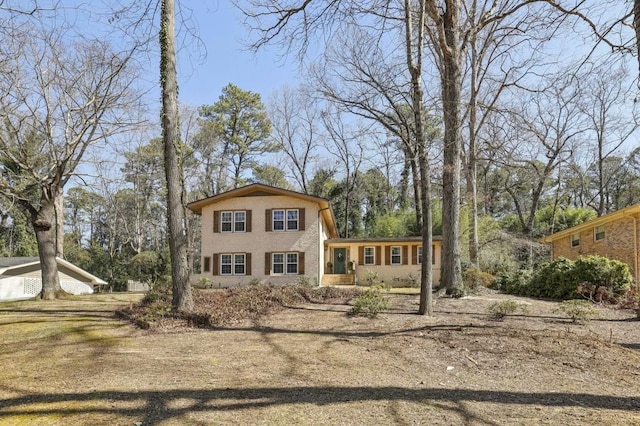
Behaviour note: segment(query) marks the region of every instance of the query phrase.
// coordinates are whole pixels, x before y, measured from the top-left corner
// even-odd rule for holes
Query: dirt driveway
[[[415,295],[389,295],[391,308],[376,319],[346,316],[347,305],[306,305],[282,311],[254,323],[245,322],[214,330],[143,331],[113,317],[114,309],[130,302],[133,296],[113,294],[50,302],[0,303],[0,425],[178,425],[255,424],[265,425],[314,424],[348,425],[373,424],[420,425],[640,425],[640,324],[629,312],[600,309],[601,318],[584,325],[570,324],[554,311],[555,303],[491,294],[460,299],[438,299],[432,319],[415,315],[418,301]],[[509,316],[503,322],[489,319],[486,308],[494,301],[509,298],[529,304],[528,314]]]

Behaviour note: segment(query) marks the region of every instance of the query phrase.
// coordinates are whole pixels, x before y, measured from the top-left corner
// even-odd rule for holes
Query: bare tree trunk
[[[467,202],[470,207],[469,213],[470,217],[469,248],[469,253],[470,261],[477,269],[479,258],[478,214],[477,199],[477,159],[476,130],[477,122],[478,72],[479,65],[478,61],[476,36],[474,35],[471,45],[471,79],[470,83],[471,89],[469,105],[469,150],[467,158],[466,176],[467,194]],[[473,4],[473,13],[475,16],[475,1]]]
[[[442,284],[447,290],[447,294],[457,295],[461,293],[463,288],[461,268],[460,226],[460,186],[461,168],[460,164],[461,150],[461,122],[459,109],[460,103],[461,81],[460,18],[460,0],[449,0],[442,18],[444,40],[441,78],[444,119],[443,182],[443,210],[442,214],[443,244]]]
[[[420,204],[422,212],[421,231],[423,252],[421,270],[421,283],[420,300],[418,314],[432,316],[432,248],[431,195],[430,172],[429,159],[427,154],[423,108],[424,96],[421,77],[422,73],[422,60],[426,9],[425,0],[419,0],[416,5],[417,20],[417,35],[414,34],[412,4],[412,0],[405,0],[405,18],[407,66],[411,76],[411,94],[420,176],[419,182],[420,194]]]
[[[173,289],[173,308],[180,311],[192,311],[193,303],[190,284],[190,273],[188,261],[188,240],[185,226],[186,218],[183,200],[184,186],[180,159],[183,151],[179,133],[177,92],[178,94],[175,49],[175,9],[174,0],[163,0],[161,14],[160,44],[161,48],[161,60],[160,69],[162,89],[162,120],[165,166],[167,186],[167,209],[169,233],[169,244],[172,269]]]
[[[64,194],[60,188],[56,193],[54,198],[55,220],[55,230],[56,256],[64,259]]]
[[[42,287],[41,298],[45,300],[55,300],[57,295],[61,290],[59,279],[56,257],[56,250],[54,226],[55,211],[54,200],[43,191],[39,210],[30,210],[32,222],[36,237],[42,274]]]

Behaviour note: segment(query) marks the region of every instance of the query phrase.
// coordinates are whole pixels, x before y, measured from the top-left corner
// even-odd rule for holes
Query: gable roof
[[[635,204],[588,221],[570,228],[555,233],[540,239],[539,242],[546,243],[551,243],[559,239],[564,238],[570,235],[593,227],[602,225],[617,220],[628,217],[633,217],[637,218],[640,217],[640,204]]]
[[[18,268],[36,265],[39,265],[40,261],[39,257],[0,257],[0,276],[13,269]],[[56,256],[56,260],[59,267],[62,266],[86,278],[88,283],[105,285],[109,283],[97,277],[78,267],[70,262]]]
[[[272,196],[276,195],[287,196],[316,203],[319,205],[320,212],[328,226],[329,235],[334,238],[338,236],[334,215],[329,200],[324,198],[289,190],[266,185],[258,183],[248,185],[238,188],[189,203],[186,207],[201,216],[203,208],[222,201],[233,198],[255,196]]]

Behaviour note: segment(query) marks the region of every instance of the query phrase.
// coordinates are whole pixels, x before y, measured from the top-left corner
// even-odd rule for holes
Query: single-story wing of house
[[[629,267],[636,282],[640,282],[640,204],[635,204],[616,211],[542,238],[540,242],[551,244],[553,258],[563,257],[575,261],[579,256],[598,255],[626,263]]]
[[[193,278],[205,278],[212,281],[215,287],[227,287],[252,283],[286,284],[304,279],[315,284],[365,284],[370,277],[391,285],[408,285],[419,282],[422,262],[422,243],[420,237],[390,238],[340,238],[330,202],[323,198],[261,184],[252,184],[190,203],[187,207],[201,216],[201,273]],[[434,283],[440,280],[441,238],[434,237],[432,263]]]
[[[5,257],[0,259],[0,301],[20,300],[33,298],[39,295],[42,289],[40,258],[36,257]],[[108,283],[61,258],[56,257],[61,287],[65,292],[76,295],[93,293],[96,287],[108,285]]]

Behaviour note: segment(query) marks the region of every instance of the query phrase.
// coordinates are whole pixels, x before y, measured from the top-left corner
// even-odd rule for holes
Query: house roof
[[[617,220],[628,217],[640,217],[640,204],[635,204],[630,206],[585,222],[579,225],[555,233],[540,239],[539,242],[544,243],[551,243],[559,239],[564,238],[572,234]]]
[[[4,275],[6,272],[16,268],[37,265],[41,262],[38,257],[2,257],[0,260],[0,275]],[[61,258],[57,257],[56,260],[59,267],[61,266],[65,267],[86,278],[87,278],[87,282],[94,284],[107,285],[107,282],[93,275],[71,263]]]
[[[411,242],[422,243],[422,236],[411,236],[409,237],[386,237],[358,238],[332,238],[325,241],[325,244],[348,244],[352,243],[357,244],[365,244],[369,243],[373,244],[398,243],[413,243]],[[442,236],[432,236],[433,241],[442,241]]]
[[[338,235],[333,212],[329,200],[324,198],[284,189],[258,183],[254,183],[243,187],[238,188],[206,198],[189,203],[186,207],[201,216],[203,208],[208,206],[228,199],[240,197],[269,196],[279,195],[288,196],[317,203],[320,209],[320,212],[328,225],[329,229],[329,235],[336,238]]]

